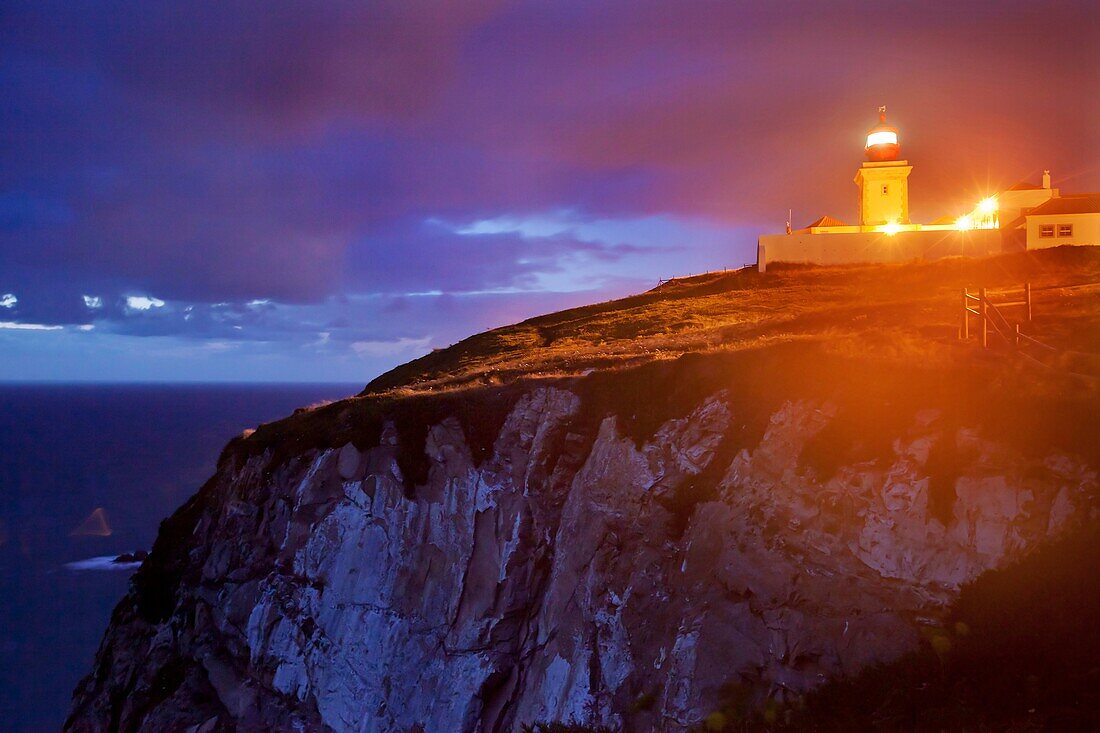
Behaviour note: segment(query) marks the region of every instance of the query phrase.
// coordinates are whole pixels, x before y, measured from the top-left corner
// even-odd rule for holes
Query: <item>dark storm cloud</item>
[[[854,215],[850,175],[860,157],[861,135],[883,102],[902,131],[903,152],[913,161],[913,212],[926,220],[1048,166],[1069,191],[1100,187],[1097,138],[1100,27],[1095,3],[931,3],[531,2],[78,2],[7,2],[0,16],[0,76],[7,101],[0,113],[0,292],[20,295],[18,319],[77,324],[92,316],[126,333],[188,333],[202,337],[310,333],[345,316],[308,310],[357,292],[393,295],[389,312],[401,312],[400,293],[525,289],[548,276],[589,277],[591,265],[638,256],[637,245],[594,243],[568,233],[535,238],[507,232],[472,237],[440,225],[566,210],[578,218],[706,217],[734,226],[781,225],[789,206],[800,224],[824,213]],[[295,313],[239,313],[238,322],[200,306],[260,298],[299,305]],[[117,305],[135,293],[166,299],[171,307],[138,316]],[[82,294],[103,296],[103,310],[87,313]],[[434,319],[419,305],[407,312],[424,327]]]
[[[469,29],[486,18],[499,3],[473,0],[434,2],[379,0],[370,3],[302,0],[223,0],[176,3],[153,0],[80,4],[36,0],[13,4],[5,20],[7,35],[31,52],[49,56],[68,68],[93,71],[111,81],[148,111],[170,114],[173,119],[191,122],[200,116],[210,132],[223,123],[253,134],[262,129],[273,135],[290,134],[329,124],[336,118],[409,120],[433,106],[437,93],[452,77],[458,46]]]
[[[492,59],[518,47],[523,61],[497,67],[491,83],[478,83],[472,108],[498,108],[507,116],[483,127],[489,135],[586,171],[647,170],[651,185],[631,195],[632,210],[695,212],[743,222],[789,203],[853,210],[846,181],[860,160],[861,137],[879,104],[889,104],[892,119],[902,127],[903,151],[919,164],[914,174],[916,207],[932,210],[955,199],[976,183],[1009,184],[1047,165],[1065,176],[1086,174],[1077,186],[1097,182],[1095,124],[1100,115],[1098,98],[1083,91],[1100,86],[1100,49],[1083,38],[1100,35],[1100,12],[1093,3],[679,3],[635,2],[601,3],[598,10],[582,4],[542,4],[538,13],[505,14],[479,29],[476,70],[492,75]],[[604,203],[624,205],[611,186]]]

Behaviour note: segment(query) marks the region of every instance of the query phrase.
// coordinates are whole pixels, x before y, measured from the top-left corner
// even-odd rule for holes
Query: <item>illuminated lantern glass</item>
[[[879,162],[897,160],[900,150],[897,128],[887,124],[885,117],[885,106],[879,109],[880,114],[879,123],[868,131],[866,142],[865,151],[869,160]]]
[[[898,141],[897,132],[883,130],[870,133],[867,138],[867,147],[884,144],[897,145]]]

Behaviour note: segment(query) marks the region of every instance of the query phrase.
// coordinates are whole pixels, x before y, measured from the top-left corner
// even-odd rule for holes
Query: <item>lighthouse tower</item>
[[[907,179],[912,169],[907,160],[898,160],[900,149],[897,128],[886,124],[886,106],[879,108],[879,123],[868,131],[865,152],[868,159],[857,172],[854,181],[860,190],[859,225],[871,227],[892,224],[909,224],[908,189]]]

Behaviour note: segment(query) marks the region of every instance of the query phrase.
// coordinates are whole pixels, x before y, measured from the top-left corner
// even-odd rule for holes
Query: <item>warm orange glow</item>
[[[981,200],[972,211],[956,219],[955,226],[957,230],[986,229],[994,229],[999,226],[998,213],[999,208],[997,198],[992,196]]]
[[[901,226],[896,220],[892,220],[882,227],[882,231],[889,236],[893,236],[902,230]]]
[[[870,133],[867,137],[867,147],[886,144],[896,145],[898,142],[897,133],[892,131],[877,131]]]

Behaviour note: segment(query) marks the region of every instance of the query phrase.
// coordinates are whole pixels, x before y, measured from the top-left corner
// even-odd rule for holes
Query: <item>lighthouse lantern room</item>
[[[893,226],[909,224],[908,189],[908,177],[912,169],[907,160],[898,160],[900,149],[898,129],[886,123],[886,107],[879,107],[879,123],[870,129],[867,134],[865,152],[868,159],[857,172],[855,182],[860,190],[859,219],[860,226]]]

